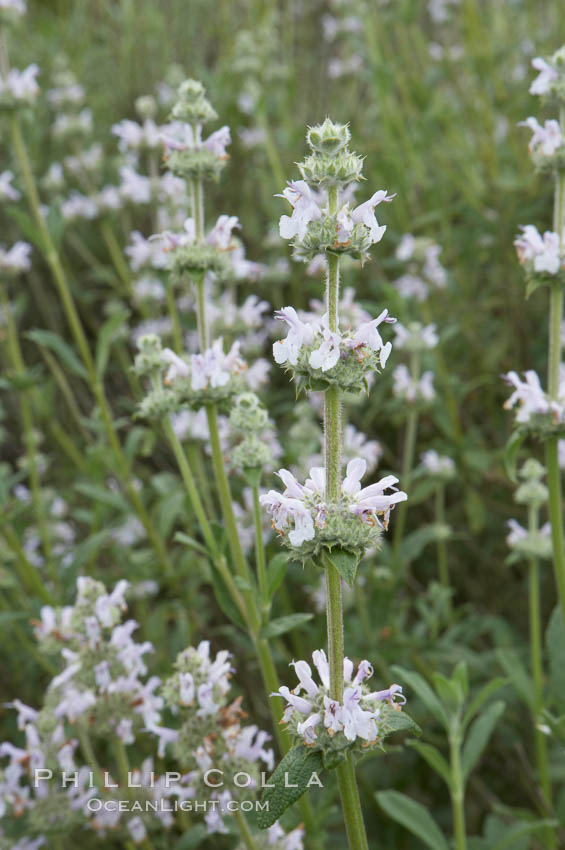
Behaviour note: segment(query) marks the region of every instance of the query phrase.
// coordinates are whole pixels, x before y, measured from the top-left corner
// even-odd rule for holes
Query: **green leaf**
[[[273,825],[290,806],[303,795],[309,785],[313,773],[320,774],[323,768],[322,755],[320,751],[309,750],[302,743],[291,749],[285,756],[276,768],[269,780],[269,785],[274,786],[265,788],[261,799],[263,803],[268,803],[268,810],[261,810],[257,815],[257,821],[259,828],[266,829]]]
[[[281,585],[285,577],[289,558],[289,553],[281,552],[274,556],[269,563],[268,568],[268,595],[271,600]]]
[[[207,840],[209,836],[209,832],[204,824],[195,824],[190,826],[187,832],[172,845],[172,850],[194,850]]]
[[[113,491],[102,486],[90,483],[85,481],[75,484],[75,490],[90,499],[104,504],[113,509],[125,513],[128,509],[128,503],[121,494]]]
[[[50,206],[45,219],[48,231],[56,247],[59,247],[64,231],[66,222],[61,212],[60,205],[55,203]]]
[[[58,335],[48,330],[42,329],[33,329],[23,334],[29,339],[37,345],[46,347],[53,351],[59,358],[64,365],[74,374],[86,380],[88,376],[86,371],[83,365],[72,346]]]
[[[440,701],[426,681],[420,674],[411,672],[395,665],[392,669],[394,673],[414,691],[424,704],[430,713],[441,723],[447,727],[448,725],[448,717]]]
[[[326,557],[335,567],[342,579],[347,583],[349,587],[353,587],[357,570],[359,560],[358,555],[346,550],[333,548],[331,552],[326,553]]]
[[[209,523],[215,540],[218,545],[219,553],[225,553],[227,549],[228,544],[228,540],[227,533],[225,529],[221,524],[213,520]]]
[[[444,780],[449,788],[451,788],[451,777],[450,768],[447,762],[438,749],[429,744],[413,740],[410,740],[409,743]]]
[[[522,698],[526,705],[532,707],[532,695],[533,691],[531,679],[524,665],[514,650],[507,648],[499,648],[494,652],[499,663],[510,680],[512,685]]]
[[[462,720],[462,727],[464,731],[473,718],[480,710],[482,706],[492,694],[508,683],[508,679],[501,677],[496,677],[481,689],[471,702]]]
[[[559,822],[555,820],[535,820],[537,821],[517,824],[512,827],[506,826],[504,834],[500,841],[490,847],[490,850],[507,850],[508,847],[512,850],[516,850],[516,841],[532,834],[548,828],[553,829],[559,826]],[[525,841],[524,846],[527,846]]]
[[[454,679],[449,679],[438,672],[434,672],[432,676],[435,688],[440,700],[452,710],[455,711],[464,702],[464,695],[458,681]]]
[[[448,844],[435,821],[426,807],[420,803],[401,793],[393,790],[376,792],[377,802],[388,815],[407,829],[423,843],[432,850],[449,850]]]
[[[551,678],[551,690],[554,695],[561,706],[565,706],[565,631],[560,606],[557,606],[552,613],[546,633],[546,642],[549,659]]]
[[[438,536],[438,529],[436,524],[431,524],[408,534],[402,542],[399,551],[398,559],[400,563],[406,564],[410,563],[420,556],[427,545],[437,540]]]
[[[98,340],[96,348],[96,372],[99,378],[104,375],[110,354],[112,344],[119,335],[119,333],[124,327],[127,321],[129,314],[129,310],[118,310],[105,321],[98,334]]]
[[[242,473],[245,480],[247,484],[251,487],[259,487],[261,480],[263,471],[261,467],[254,467],[252,468],[247,468],[243,469]]]
[[[202,554],[206,556],[209,554],[207,549],[192,537],[183,532],[177,532],[174,536],[174,541],[182,544],[197,551]]]
[[[464,783],[479,760],[493,732],[498,721],[506,707],[504,701],[497,701],[486,708],[483,713],[479,715],[470,728],[468,736],[463,747],[461,763],[463,778]]]
[[[526,433],[522,431],[514,431],[506,444],[504,451],[504,464],[507,475],[513,483],[517,483],[517,471],[516,471],[518,455],[523,444],[526,438]]]
[[[266,624],[261,631],[261,637],[266,638],[273,638],[292,630],[312,619],[314,615],[310,613],[298,613],[287,615],[273,620]]]
[[[379,718],[379,736],[383,738],[398,731],[409,731],[418,736],[422,734],[422,730],[409,714],[403,710],[383,705],[381,711]]]

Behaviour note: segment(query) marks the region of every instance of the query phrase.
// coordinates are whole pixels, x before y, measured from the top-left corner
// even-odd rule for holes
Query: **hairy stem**
[[[551,811],[552,801],[552,792],[548,758],[547,737],[539,728],[543,706],[543,665],[542,632],[540,609],[539,564],[538,557],[532,556],[529,561],[529,616],[530,638],[530,658],[533,687],[533,716],[538,778],[546,807]],[[538,508],[534,505],[530,505],[528,513],[528,527],[530,533],[534,533],[539,529]],[[555,832],[549,828],[544,831],[545,846],[550,850],[556,847],[556,841]]]

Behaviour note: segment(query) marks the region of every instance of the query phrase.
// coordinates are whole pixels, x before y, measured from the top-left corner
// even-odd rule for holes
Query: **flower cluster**
[[[205,139],[202,138],[202,125],[218,117],[206,96],[205,90],[200,82],[193,80],[185,80],[178,88],[176,100],[171,113],[172,123],[166,127],[160,137],[164,147],[165,159],[170,170],[178,176],[193,180],[201,178],[217,180],[228,158],[226,148],[231,142],[229,127],[224,126],[214,132]]]
[[[546,231],[542,236],[534,225],[527,225],[521,228],[522,232],[514,241],[519,261],[524,268],[530,292],[539,285],[554,282],[557,278],[561,283],[565,282],[565,248],[563,238],[553,231]]]
[[[202,240],[197,238],[195,221],[192,217],[185,220],[183,232],[177,233],[166,231],[152,236],[149,241],[158,241],[160,249],[165,258],[170,254],[168,259],[161,260],[171,271],[175,278],[182,279],[185,274],[197,274],[202,275],[207,272],[213,272],[220,277],[230,276],[231,268],[229,253],[235,246],[232,240],[232,231],[240,225],[236,216],[221,215],[214,226]]]
[[[313,467],[304,485],[300,484],[290,471],[281,468],[277,473],[285,488],[281,494],[273,489],[259,498],[271,517],[273,526],[285,544],[303,558],[320,554],[320,550],[341,547],[362,556],[365,547],[377,545],[383,528],[387,529],[390,512],[396,504],[407,499],[406,493],[396,490],[398,479],[390,474],[378,482],[363,488],[360,482],[365,473],[367,464],[362,458],[356,458],[348,463],[339,501],[332,504],[326,497],[326,470],[322,467]]]
[[[321,684],[313,679],[311,666],[305,661],[292,662],[299,681],[298,685],[291,691],[287,686],[282,686],[274,696],[281,696],[287,702],[282,718],[294,736],[302,740],[307,746],[322,750],[326,754],[338,755],[352,749],[361,750],[369,746],[380,744],[392,728],[391,718],[399,711],[406,701],[400,685],[394,684],[382,691],[371,691],[367,683],[373,674],[373,669],[369,661],[361,661],[355,674],[353,662],[348,658],[344,659],[343,675],[344,679],[343,701],[339,702],[330,696],[330,674],[328,660],[323,649],[314,651],[312,656]]]
[[[318,320],[303,321],[293,307],[286,307],[276,312],[276,317],[286,323],[289,329],[286,338],[275,342],[273,346],[273,355],[276,362],[287,367],[300,389],[323,389],[332,384],[339,386],[343,391],[359,392],[367,389],[366,378],[369,373],[384,368],[392,348],[391,342],[384,343],[377,327],[382,323],[394,323],[396,319],[389,317],[387,308],[375,319],[362,323],[356,329],[331,331],[329,327],[327,315]]]
[[[241,439],[238,443],[230,452],[230,465],[235,469],[242,471],[250,484],[258,484],[262,471],[268,471],[272,469],[273,459],[273,447],[277,445],[273,425],[264,406],[254,392],[247,392],[237,397],[234,402],[230,414],[229,421],[232,431]]]
[[[543,481],[545,474],[545,469],[536,459],[530,458],[523,465],[519,471],[520,484],[515,492],[514,499],[518,504],[529,506],[530,526],[526,530],[516,519],[508,519],[507,524],[509,531],[506,541],[513,554],[506,561],[512,563],[521,559],[542,558],[551,558],[552,554],[551,529],[551,523],[547,522],[539,528],[537,518],[539,509],[548,502],[548,490]]]
[[[418,322],[411,322],[406,326],[400,323],[396,323],[394,327],[395,337],[395,347],[410,352],[418,352],[432,349],[436,347],[439,341],[435,324],[424,326]]]
[[[434,400],[435,396],[434,381],[434,376],[432,371],[425,371],[421,376],[417,377],[412,376],[408,367],[404,364],[399,364],[394,370],[392,374],[393,380],[393,393],[395,397],[410,404],[419,403],[428,403]]]
[[[538,76],[534,80],[530,86],[529,90],[531,94],[549,97],[554,97],[560,100],[565,99],[565,48],[562,47],[550,57],[545,58],[541,57],[535,57],[532,61],[532,67],[538,72]]]
[[[122,799],[124,791],[115,780],[125,781],[123,776],[102,771],[91,759],[91,753],[100,742],[114,742],[119,748],[134,743],[137,735],[158,724],[164,701],[156,692],[160,679],[148,676],[144,656],[153,649],[149,642],[137,643],[132,636],[138,625],[134,620],[121,621],[126,605],[125,597],[129,584],[121,580],[110,593],[100,583],[88,578],[78,578],[76,604],[62,608],[42,607],[40,620],[35,623],[35,634],[42,650],[50,654],[59,653],[65,663],[63,669],[49,684],[42,709],[37,710],[15,699],[9,706],[17,711],[19,729],[25,733],[25,744],[20,747],[8,742],[0,743],[0,758],[8,758],[8,764],[0,773],[0,815],[30,839],[30,846],[47,846],[45,835],[82,834],[85,828],[103,838],[109,831],[118,832],[124,840],[142,841],[151,827],[149,818],[122,812],[117,805],[90,810],[88,803],[93,796],[105,800]],[[159,806],[159,800],[177,795],[181,786],[170,786],[160,779],[154,782],[153,760],[148,757],[141,767],[132,769],[128,797],[136,786],[136,798],[156,802],[155,813],[160,829],[171,826],[174,820],[166,807]],[[71,782],[61,782],[65,775],[77,777]],[[81,756],[88,760],[81,764]]]
[[[529,370],[524,373],[523,381],[515,371],[508,372],[503,378],[515,389],[505,404],[505,409],[511,409],[516,408],[516,415],[515,419],[518,426],[541,435],[564,432],[565,422],[565,370],[562,366],[560,373],[560,381],[557,399],[551,399],[543,389],[538,374],[533,370]]]
[[[18,241],[10,249],[5,249],[0,246],[0,274],[7,275],[16,275],[28,271],[31,267],[30,255],[32,248],[28,243]]]
[[[449,481],[455,476],[456,468],[453,459],[449,457],[440,455],[435,449],[430,449],[420,454],[420,460],[422,468],[431,476],[444,481]]]
[[[414,298],[420,301],[425,301],[428,297],[431,290],[444,288],[447,284],[447,273],[440,261],[441,247],[430,239],[423,237],[415,237],[411,234],[405,234],[397,247],[396,256],[398,260],[408,265],[406,273],[395,281],[395,285],[402,298]]]
[[[261,770],[272,770],[274,763],[274,752],[265,746],[271,737],[255,725],[242,725],[245,715],[241,707],[241,697],[229,702],[231,675],[234,671],[229,652],[222,650],[212,660],[209,641],[203,641],[196,648],[190,647],[179,654],[175,663],[175,673],[163,684],[162,693],[166,704],[181,721],[180,727],[175,729],[154,725],[150,731],[159,737],[161,753],[169,743],[173,745],[176,759],[185,772],[186,783],[199,790],[199,797],[203,794],[222,803],[243,797],[247,800],[259,788]],[[209,810],[205,818],[209,833],[228,832],[219,808]],[[237,772],[246,774],[246,788],[237,785]]]
[[[36,79],[39,72],[39,68],[36,64],[32,64],[22,71],[14,68],[10,70],[5,74],[0,75],[0,109],[6,109],[11,110],[23,106],[32,104],[35,100],[39,93],[39,87]]]
[[[339,199],[339,190],[343,190],[362,180],[362,158],[349,151],[350,132],[346,125],[338,125],[327,119],[323,124],[309,128],[306,138],[312,153],[298,166],[303,179],[289,182],[280,196],[287,200],[292,208],[292,213],[281,217],[279,226],[281,238],[292,240],[294,255],[297,259],[309,261],[321,254],[331,253],[340,255],[347,254],[363,261],[367,258],[370,247],[382,239],[386,226],[379,225],[375,215],[375,209],[380,203],[392,201],[393,197],[384,190],[378,190],[367,200],[353,208],[349,200]]]
[[[539,171],[559,169],[565,166],[565,141],[560,124],[557,120],[546,120],[542,127],[535,117],[529,117],[524,121],[519,123],[523,126],[527,126],[533,133],[529,145],[529,150],[533,163]]]

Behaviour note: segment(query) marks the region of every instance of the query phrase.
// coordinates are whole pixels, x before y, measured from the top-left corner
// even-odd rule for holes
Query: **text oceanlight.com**
[[[262,811],[269,811],[269,801],[233,800],[224,801],[216,800],[175,800],[163,799],[155,801],[104,800],[100,798],[94,797],[87,801],[86,807],[90,812],[97,813],[101,811],[127,813],[156,813],[195,812],[206,813],[213,811],[224,813]]]

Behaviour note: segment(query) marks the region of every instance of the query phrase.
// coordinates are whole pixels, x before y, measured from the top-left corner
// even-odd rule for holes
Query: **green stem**
[[[180,354],[183,349],[182,331],[175,296],[174,288],[173,284],[169,281],[165,289],[166,293],[166,300],[169,316],[171,320],[172,328],[173,346],[176,353]]]
[[[0,532],[14,555],[17,569],[23,585],[29,592],[34,592],[47,604],[54,604],[54,600],[44,584],[41,576],[36,567],[29,561],[21,544],[18,536],[11,526],[3,521],[0,524]]]
[[[111,226],[108,221],[102,219],[100,223],[100,230],[115,268],[124,286],[125,293],[129,298],[133,294],[130,271],[119,244],[116,238]]]
[[[27,464],[27,471],[29,479],[32,505],[39,531],[44,556],[50,575],[56,588],[59,584],[59,577],[52,556],[52,549],[49,529],[45,514],[44,504],[41,489],[36,453],[36,440],[34,432],[32,407],[30,397],[30,389],[23,387],[20,393],[20,404]],[[21,378],[25,375],[26,370],[20,346],[12,309],[7,297],[4,286],[0,285],[0,303],[5,319],[8,351],[15,375]]]
[[[259,498],[259,486],[252,486],[253,502],[253,508],[255,535],[255,546],[257,573],[258,583],[262,605],[262,611],[264,617],[268,616],[270,605],[268,586],[268,580],[266,564],[265,548],[263,539],[262,514]]]
[[[199,334],[201,351],[205,351],[210,346],[209,330],[207,325],[204,280],[203,276],[194,278],[197,294],[197,323]]]
[[[458,728],[450,734],[450,761],[452,784],[451,793],[451,799],[454,829],[455,846],[456,850],[466,850],[467,845],[466,838],[465,813],[464,806],[464,787],[461,763],[461,740]]]
[[[209,402],[206,406],[210,436],[214,474],[229,544],[236,572],[244,580],[249,581],[250,576],[247,563],[240,540],[233,505],[231,493],[220,442],[216,406]]]
[[[258,846],[255,841],[251,832],[249,826],[245,817],[241,811],[237,810],[234,813],[234,819],[237,824],[239,830],[245,846],[248,850],[258,850]]]
[[[328,637],[328,657],[330,672],[330,696],[341,703],[343,699],[344,627],[341,582],[340,574],[327,556],[325,560],[327,633]],[[325,440],[326,498],[329,503],[336,503],[340,500],[342,480],[342,426],[340,389],[332,386],[325,392],[324,418]],[[358,790],[353,758],[350,753],[337,769],[338,782],[343,813],[350,850],[368,850],[368,844]],[[326,288],[326,303],[331,331],[339,331],[339,291],[340,283],[339,256],[327,253],[328,270]],[[335,215],[338,207],[338,187],[330,187],[328,195],[330,215]]]
[[[440,583],[444,588],[448,589],[450,585],[447,550],[447,545],[445,540],[441,536],[437,542],[438,574]],[[436,491],[435,510],[435,519],[438,526],[445,526],[445,488],[442,483]]]
[[[336,769],[348,841],[350,850],[369,850],[357,785],[353,756],[351,752],[342,763]]]
[[[546,462],[549,493],[549,513],[551,525],[554,570],[562,616],[565,624],[565,554],[563,534],[563,509],[561,477],[558,459],[558,436],[551,436],[546,443]],[[561,324],[563,316],[563,291],[559,285],[552,285],[550,293],[549,336],[548,357],[548,392],[550,399],[556,399],[559,394],[559,375],[561,363]],[[559,170],[556,180],[554,206],[554,231],[559,235],[560,247],[562,247],[565,206],[565,171]],[[561,126],[564,126],[565,116],[565,109],[561,108],[560,113]]]
[[[529,561],[529,600],[530,654],[533,688],[533,717],[538,777],[546,808],[551,812],[552,802],[552,792],[548,758],[547,737],[539,728],[543,706],[543,666],[542,633],[540,611],[539,558],[532,556]],[[531,503],[528,513],[528,527],[531,534],[538,531],[538,508]],[[554,830],[548,829],[544,830],[545,846],[550,850],[554,850],[556,843]]]
[[[197,485],[201,493],[204,506],[207,512],[208,516],[213,516],[215,511],[210,488],[210,484],[204,462],[202,444],[189,440],[185,445],[186,454],[190,465],[193,471]]]

